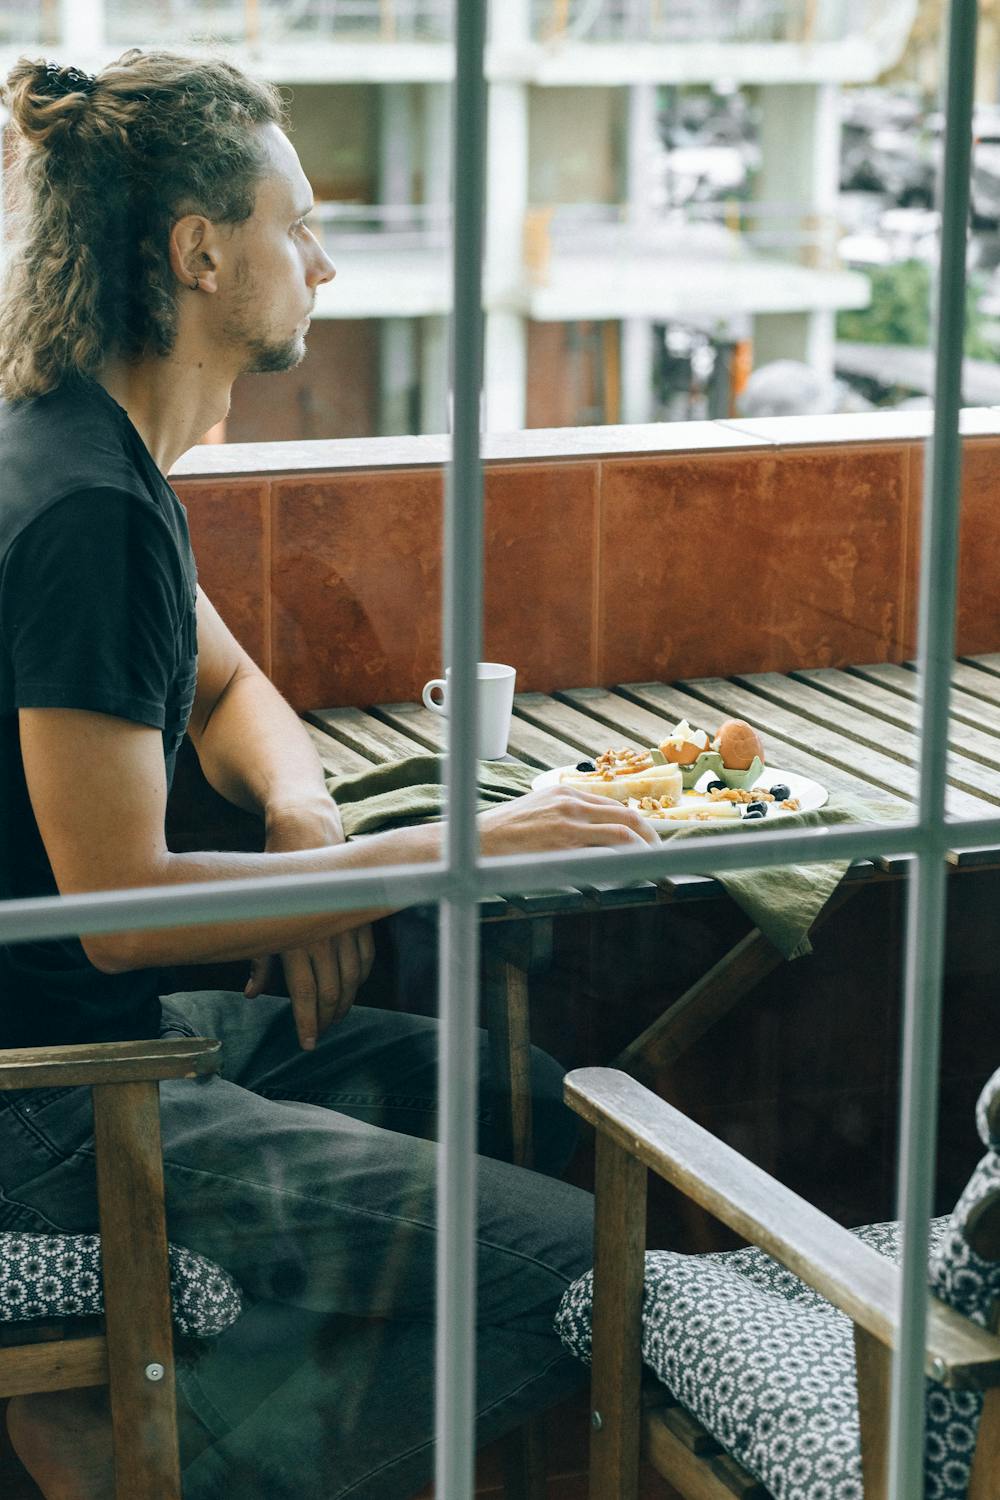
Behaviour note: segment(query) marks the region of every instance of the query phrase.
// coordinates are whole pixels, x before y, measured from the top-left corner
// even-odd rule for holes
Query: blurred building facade
[[[836,252],[840,85],[874,80],[898,61],[911,30],[918,0],[499,0],[490,14],[486,258],[485,423],[494,430],[652,419],[654,328],[690,318],[752,337],[755,364],[790,357],[832,375],[835,313],[867,301],[867,281],[837,265]],[[449,393],[451,0],[0,0],[0,66],[27,50],[94,70],[131,45],[217,50],[288,89],[294,140],[318,200],[314,224],[339,269],[336,281],[320,290],[306,364],[288,374],[238,382],[225,436],[232,441],[445,431]],[[760,152],[752,202],[693,206],[673,199],[658,123],[660,88],[708,83],[754,91]]]

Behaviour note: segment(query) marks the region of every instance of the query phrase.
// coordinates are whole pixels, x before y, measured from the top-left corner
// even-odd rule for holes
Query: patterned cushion
[[[976,1113],[977,1126],[980,1137],[984,1145],[995,1149],[1000,1148],[1000,1069],[998,1069],[987,1082],[982,1091],[977,1102]]]
[[[104,1311],[99,1236],[0,1232],[0,1322],[13,1322],[52,1317],[95,1315]],[[169,1246],[170,1281],[174,1322],[181,1333],[206,1338],[220,1333],[238,1319],[243,1307],[241,1292],[229,1274],[201,1255],[183,1248]]]
[[[691,1256],[663,1251],[647,1252],[642,1313],[642,1353],[645,1363],[738,1461],[781,1500],[863,1500],[853,1334],[850,1320],[764,1252],[751,1248],[722,1254]],[[952,1215],[931,1222],[929,1283],[937,1296],[981,1324],[988,1323],[994,1299],[1000,1296],[1000,1264],[976,1256],[963,1233],[971,1212],[1000,1190],[1000,1157],[992,1148],[979,1164]],[[926,1384],[925,1500],[965,1500],[983,1398],[973,1392],[951,1391],[929,1380]],[[591,1351],[592,1272],[570,1285],[556,1315],[556,1328],[568,1349],[589,1363]],[[899,1225],[880,1223],[853,1232],[886,1257],[898,1261],[902,1253]],[[980,1095],[979,1128],[1000,1102],[1000,1070]]]

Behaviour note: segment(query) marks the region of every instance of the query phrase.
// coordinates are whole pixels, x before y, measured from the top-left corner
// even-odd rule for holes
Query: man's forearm
[[[305,916],[268,918],[86,937],[83,944],[93,964],[106,972],[199,962],[222,962],[301,947],[385,916],[392,907],[373,910],[331,912]],[[164,853],[146,878],[147,885],[165,887],[180,884],[341,871],[348,872],[391,865],[430,862],[440,857],[440,829],[436,826],[422,826],[373,835],[360,843],[282,853],[238,853],[216,852],[185,854]]]
[[[224,798],[245,810],[266,815],[277,810],[308,805],[323,806],[330,803],[320,762],[305,728],[290,706],[261,671],[250,666],[236,674],[220,697],[200,735],[194,741],[205,777]]]

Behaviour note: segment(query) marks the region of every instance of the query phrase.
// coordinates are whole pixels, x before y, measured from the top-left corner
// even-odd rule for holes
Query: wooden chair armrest
[[[587,1068],[568,1073],[564,1084],[566,1103],[622,1150],[643,1163],[743,1237],[763,1249],[885,1345],[894,1348],[897,1338],[900,1268],[625,1073],[607,1068]],[[1000,1384],[1000,1340],[936,1299],[930,1298],[925,1368],[930,1376],[946,1386],[984,1388]]]
[[[0,1090],[12,1090],[98,1084],[131,1083],[210,1074],[218,1071],[220,1043],[215,1039],[179,1037],[160,1040],[113,1042],[77,1045],[0,1050]]]

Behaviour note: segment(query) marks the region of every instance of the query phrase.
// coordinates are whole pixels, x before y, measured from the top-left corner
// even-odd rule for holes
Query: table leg
[[[528,976],[526,969],[512,962],[502,962],[487,985],[488,1025],[493,1053],[498,1108],[506,1111],[510,1160],[520,1166],[531,1167],[533,1163]]]
[[[551,923],[518,923],[518,927],[487,967],[485,987],[487,1023],[492,1053],[497,1112],[505,1111],[510,1161],[529,1169],[533,1163],[530,1052],[529,969],[545,959],[551,946]],[[547,1486],[544,1420],[539,1414],[508,1435],[502,1446],[505,1500],[545,1500]]]
[[[547,1487],[546,1472],[545,1429],[543,1416],[537,1414],[504,1439],[502,1454],[504,1485],[503,1500],[546,1500]]]

